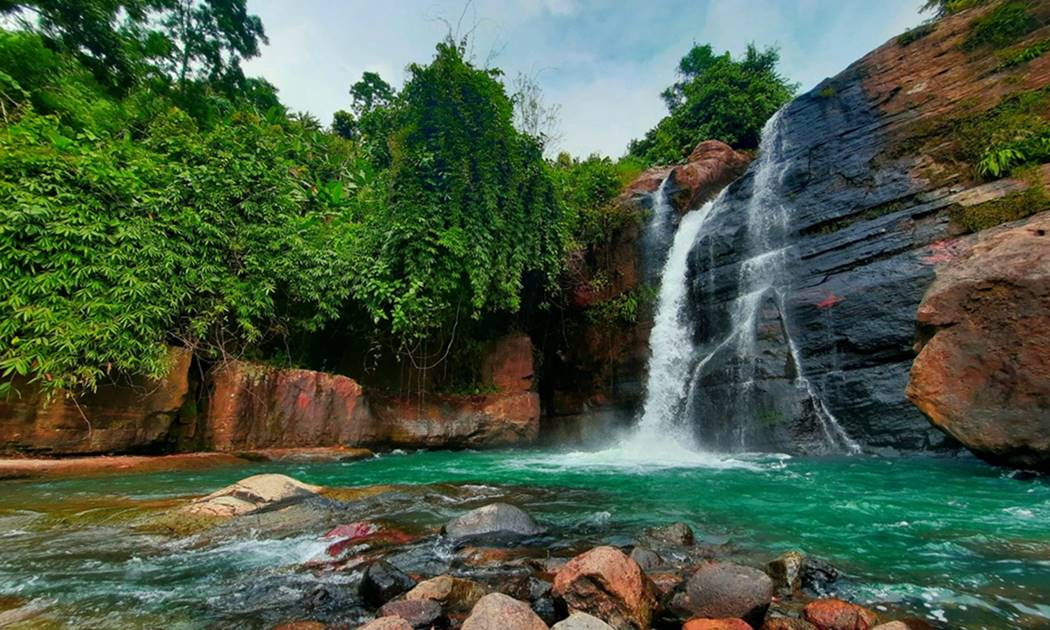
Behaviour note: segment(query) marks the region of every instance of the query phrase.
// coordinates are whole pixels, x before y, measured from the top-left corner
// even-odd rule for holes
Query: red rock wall
[[[348,377],[307,370],[281,369],[240,361],[232,361],[215,369],[211,376],[211,389],[204,424],[204,445],[208,450],[229,451],[285,447],[308,447],[353,444],[367,433],[372,419],[360,385]]]
[[[167,377],[157,381],[140,379],[102,384],[95,393],[72,399],[59,393],[49,401],[37,387],[23,382],[14,384],[16,391],[5,400],[0,400],[0,453],[32,453],[58,455],[160,451],[169,447],[170,431],[188,396],[191,354],[184,349],[172,348],[170,352],[171,369]]]

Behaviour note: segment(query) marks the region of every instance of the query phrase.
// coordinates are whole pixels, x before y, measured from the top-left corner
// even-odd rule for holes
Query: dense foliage
[[[729,52],[717,56],[709,45],[696,45],[680,61],[678,71],[679,80],[663,92],[662,96],[670,113],[643,137],[630,143],[629,155],[643,159],[649,163],[674,163],[684,159],[698,142],[710,139],[721,140],[738,149],[757,148],[764,122],[793,96],[797,87],[778,73],[779,54],[776,49],[759,50],[750,44],[742,59],[733,59]]]

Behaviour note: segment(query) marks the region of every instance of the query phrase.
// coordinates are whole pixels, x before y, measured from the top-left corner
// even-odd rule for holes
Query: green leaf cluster
[[[696,45],[681,60],[678,70],[679,80],[662,93],[670,113],[643,137],[630,143],[628,154],[651,163],[676,163],[682,161],[700,141],[714,139],[723,141],[738,149],[757,148],[763,125],[782,106],[791,99],[797,89],[797,84],[791,83],[778,72],[779,52],[773,48],[761,50],[750,44],[742,59],[733,59],[729,52],[717,56],[709,45]]]

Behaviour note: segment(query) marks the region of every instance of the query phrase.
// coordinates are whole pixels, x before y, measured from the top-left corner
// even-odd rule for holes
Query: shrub
[[[971,51],[981,47],[1003,48],[1013,43],[1039,26],[1039,20],[1029,12],[1030,4],[1027,0],[1010,0],[997,6],[986,14],[973,22],[970,32],[963,43],[963,48]]]
[[[897,37],[896,41],[899,46],[906,46],[927,36],[933,32],[936,28],[934,22],[924,22],[924,23],[910,29]]]

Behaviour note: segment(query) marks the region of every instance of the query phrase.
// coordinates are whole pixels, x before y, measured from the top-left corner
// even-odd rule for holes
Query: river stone
[[[793,550],[785,553],[768,563],[766,571],[773,581],[775,588],[779,591],[787,593],[794,593],[802,587],[801,574],[805,557],[801,552]]]
[[[630,554],[630,558],[638,564],[643,571],[649,571],[662,565],[663,561],[659,554],[649,549],[642,547],[635,547]]]
[[[410,624],[399,617],[381,617],[365,624],[359,627],[358,630],[414,630]]]
[[[681,522],[677,522],[668,525],[647,529],[642,537],[647,541],[663,544],[677,546],[693,546],[695,539],[693,531],[687,524]]]
[[[551,593],[571,611],[587,612],[605,620],[610,625],[618,630],[649,628],[657,603],[654,585],[637,564],[618,549],[607,546],[600,546],[574,558],[557,572]]]
[[[810,623],[802,619],[789,617],[770,617],[765,620],[761,630],[816,630],[816,627]]]
[[[838,570],[828,562],[813,558],[807,557],[803,561],[800,571],[801,586],[805,589],[822,596],[830,592],[830,585],[837,581],[840,575]]]
[[[911,630],[911,628],[905,623],[901,621],[894,621],[886,623],[874,627],[872,630]]]
[[[441,605],[436,601],[425,599],[405,600],[390,601],[380,608],[379,613],[385,617],[391,616],[403,618],[414,628],[421,629],[429,628],[436,624],[442,616]]]
[[[872,611],[840,599],[831,598],[814,601],[806,605],[803,611],[804,618],[820,630],[871,630],[878,622],[878,616]]]
[[[286,475],[274,474],[262,474],[249,477],[190,503],[182,508],[185,512],[196,515],[212,517],[230,517],[248,514],[267,508],[282,504],[289,504],[316,496],[322,488],[302,483]]]
[[[573,612],[568,618],[561,621],[552,626],[552,630],[613,630],[611,626],[600,619],[584,612]]]
[[[709,618],[740,618],[755,626],[760,625],[772,600],[773,590],[772,580],[763,572],[750,567],[729,563],[714,562],[701,566],[689,579],[686,584],[685,606],[697,616]]]
[[[461,614],[469,612],[480,599],[488,593],[488,589],[482,585],[471,580],[443,575],[420,582],[403,597],[407,600],[415,600],[422,599],[435,601],[439,603],[446,614]]]
[[[529,514],[517,507],[506,503],[493,503],[470,511],[448,522],[444,528],[445,533],[454,540],[462,540],[482,537],[491,538],[535,536],[546,531]]]
[[[413,588],[416,584],[410,577],[386,561],[379,561],[369,565],[364,572],[360,587],[360,594],[372,607],[378,607]]]
[[[753,630],[752,626],[741,619],[737,618],[712,619],[708,618],[694,618],[689,620],[682,626],[682,630]]]
[[[547,624],[525,603],[500,593],[491,593],[481,598],[473,608],[470,615],[462,625],[462,630],[548,630]]]

